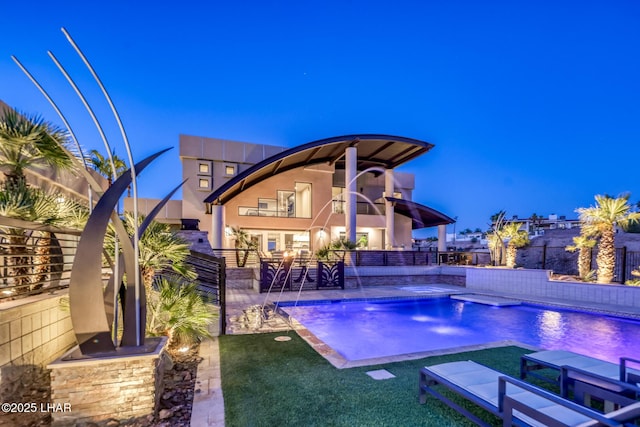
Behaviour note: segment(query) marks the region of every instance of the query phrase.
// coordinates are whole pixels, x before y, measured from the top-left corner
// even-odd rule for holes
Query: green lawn
[[[504,347],[359,368],[336,369],[293,332],[289,332],[292,341],[278,342],[273,339],[280,334],[230,335],[220,337],[221,369],[226,421],[226,426],[350,426],[473,426],[465,418],[435,399],[429,399],[425,406],[418,403],[418,388],[419,370],[422,366],[458,360],[473,360],[514,376],[518,376],[520,355],[530,351],[516,347]],[[365,373],[376,369],[386,369],[397,378],[376,381]],[[476,413],[488,421],[501,425],[496,418],[478,408]]]

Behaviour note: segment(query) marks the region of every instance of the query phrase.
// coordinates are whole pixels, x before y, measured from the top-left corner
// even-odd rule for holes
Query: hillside
[[[549,269],[558,274],[577,275],[577,252],[573,253],[566,251],[566,246],[573,244],[573,237],[577,236],[580,230],[577,228],[572,229],[556,230],[548,230],[543,236],[539,236],[532,239],[530,245],[518,250],[517,264],[522,267],[527,268],[542,268]],[[615,237],[615,244],[616,248],[621,248],[626,247],[627,252],[640,252],[640,234],[636,233],[626,233],[620,230]],[[595,250],[592,265],[595,269]],[[543,253],[545,259],[543,265]],[[634,268],[638,266],[628,266]]]

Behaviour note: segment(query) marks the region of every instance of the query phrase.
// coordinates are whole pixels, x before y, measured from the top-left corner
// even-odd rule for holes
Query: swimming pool
[[[287,313],[346,359],[352,361],[484,344],[499,341],[512,340],[544,349],[563,349],[615,362],[622,356],[635,356],[640,354],[640,321],[636,320],[591,313],[530,305],[526,304],[506,307],[494,307],[476,303],[453,300],[447,297],[406,300],[317,302],[313,306],[306,302],[301,305],[280,307]]]

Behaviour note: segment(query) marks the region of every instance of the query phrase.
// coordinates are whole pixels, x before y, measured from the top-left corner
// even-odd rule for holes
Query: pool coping
[[[516,346],[524,348],[528,350],[539,351],[543,349],[513,340],[498,341],[481,344],[455,347],[444,349],[426,351],[356,360],[347,360],[305,327],[294,329],[299,336],[304,340],[319,354],[337,369],[344,369],[371,366],[419,359],[449,354],[510,346]]]

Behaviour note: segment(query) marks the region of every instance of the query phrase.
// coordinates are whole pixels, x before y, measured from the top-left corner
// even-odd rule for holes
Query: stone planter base
[[[82,356],[76,347],[46,367],[51,370],[51,410],[54,427],[73,425],[86,422],[96,422],[109,419],[121,420],[153,414],[157,411],[160,396],[162,392],[162,383],[164,368],[163,358],[167,337],[161,338],[146,338],[144,347],[147,352],[134,354],[126,349],[119,349],[117,354],[91,357]]]

